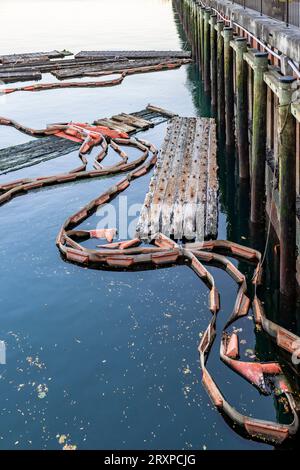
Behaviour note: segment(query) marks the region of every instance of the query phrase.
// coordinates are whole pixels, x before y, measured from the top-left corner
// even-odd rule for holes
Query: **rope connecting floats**
[[[0,185],[0,204],[5,203],[18,194],[42,187],[92,177],[105,176],[133,170],[146,172],[148,167],[154,165],[156,161],[156,152],[151,144],[136,138],[129,138],[127,134],[112,130],[103,126],[94,126],[81,123],[59,124],[50,125],[45,129],[35,130],[22,125],[12,120],[0,117],[0,125],[12,126],[28,135],[39,136],[54,135],[77,142],[83,142],[77,154],[82,164],[66,173],[54,175],[20,179]],[[114,165],[106,167],[101,164],[108,152],[110,146],[120,157],[120,161]],[[96,156],[93,165],[95,170],[87,170],[87,160],[86,156],[95,146],[100,146],[100,151]],[[128,155],[122,150],[120,146],[129,146],[134,147],[142,153],[134,160],[128,163]],[[149,152],[152,148],[155,156],[148,162]]]
[[[21,87],[17,87],[5,88],[0,91],[4,94],[9,94],[20,91],[24,91],[33,92],[57,89],[70,88],[92,88],[114,86],[119,85],[122,83],[126,76],[142,73],[157,72],[167,70],[173,70],[179,68],[183,65],[191,62],[191,59],[180,59],[182,60],[177,60],[171,63],[162,63],[157,65],[142,67],[137,67],[129,69],[116,71],[108,71],[90,74],[86,74],[86,76],[94,76],[101,75],[99,76],[112,75],[121,75],[120,77],[110,80],[91,81],[87,82],[81,81],[58,82],[37,84],[29,85]]]
[[[214,405],[231,424],[235,431],[246,437],[274,445],[278,445],[296,434],[299,428],[299,405],[298,398],[293,392],[278,362],[245,362],[239,360],[239,339],[236,333],[229,334],[226,329],[238,319],[248,314],[251,304],[247,294],[247,285],[245,277],[225,256],[215,252],[227,253],[244,261],[257,263],[253,279],[255,285],[259,284],[262,272],[260,253],[249,248],[227,241],[222,240],[188,244],[181,246],[159,232],[151,241],[152,246],[143,247],[139,238],[125,241],[100,245],[98,250],[84,248],[79,242],[91,238],[106,238],[111,241],[116,230],[75,230],[76,225],[83,222],[95,208],[106,203],[129,185],[126,178],[66,220],[60,231],[56,242],[60,251],[67,260],[83,266],[114,269],[154,268],[186,263],[209,288],[209,308],[212,314],[212,318],[202,338],[198,348],[203,376],[202,382]],[[239,413],[224,397],[206,366],[210,351],[216,335],[217,315],[220,308],[219,294],[213,277],[201,262],[219,266],[226,271],[239,287],[233,310],[223,330],[220,348],[220,358],[229,367],[253,385],[264,395],[271,395],[277,400],[284,401],[293,417],[291,424],[285,424],[253,418]],[[262,305],[256,295],[253,302],[256,324],[262,326],[265,331],[274,338],[279,346],[290,353],[294,351],[292,344],[299,338],[266,318]]]
[[[58,249],[66,260],[85,267],[112,269],[154,268],[186,263],[209,288],[209,307],[212,317],[198,347],[202,372],[202,382],[214,405],[232,426],[234,430],[249,438],[271,444],[278,445],[296,434],[299,428],[299,400],[292,390],[278,362],[245,362],[239,360],[239,340],[236,332],[230,334],[226,331],[229,326],[240,318],[248,314],[251,304],[247,291],[246,277],[223,254],[256,264],[252,281],[255,286],[261,284],[262,266],[261,254],[254,250],[232,242],[219,240],[180,245],[159,232],[148,246],[143,246],[140,238],[112,243],[117,229],[76,230],[76,226],[80,224],[99,208],[114,198],[128,187],[132,181],[146,174],[157,161],[158,151],[153,145],[145,140],[111,136],[101,132],[93,126],[74,124],[50,126],[42,130],[33,130],[1,117],[0,124],[11,125],[31,135],[42,135],[46,132],[63,133],[83,141],[79,154],[83,162],[82,167],[86,165],[83,155],[96,145],[102,147],[94,163],[99,166],[106,153],[109,145],[120,154],[122,161],[112,167],[98,169],[91,172],[74,170],[66,174],[17,181],[0,186],[0,203],[5,203],[18,194],[47,185],[53,185],[84,177],[107,175],[124,171],[128,172],[124,178],[68,218],[60,229],[56,242]],[[217,315],[220,308],[220,297],[213,277],[202,263],[216,265],[225,270],[238,286],[238,291],[233,310],[223,330],[220,348],[220,358],[228,366],[253,385],[264,395],[271,395],[278,400],[284,400],[293,418],[291,424],[285,424],[257,419],[241,414],[227,401],[207,368],[207,360],[216,335]],[[274,339],[279,347],[293,355],[294,351],[293,343],[300,339],[275,323],[267,319],[261,303],[255,294],[252,305],[256,323]],[[142,156],[131,163],[127,163],[127,156],[119,149],[118,145],[133,145],[142,152]],[[80,242],[91,238],[104,238],[109,242],[94,249],[85,248]]]

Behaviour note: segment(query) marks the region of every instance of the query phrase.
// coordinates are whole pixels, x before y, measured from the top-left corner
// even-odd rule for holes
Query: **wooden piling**
[[[225,96],[225,115],[226,137],[226,146],[230,148],[234,146],[234,101],[233,78],[233,51],[230,44],[233,38],[233,28],[229,27],[224,27],[223,31],[224,45],[224,74]]]
[[[253,87],[253,110],[252,133],[252,144],[251,146],[252,154],[251,200],[251,221],[254,223],[260,223],[263,217],[265,208],[264,202],[265,198],[265,173],[266,151],[266,118],[267,96],[267,88],[264,79],[264,73],[267,69],[268,65],[268,53],[256,52],[253,58],[253,70],[254,74]]]
[[[204,84],[204,91],[206,92],[210,92],[211,85],[210,80],[210,27],[209,23],[210,17],[210,11],[211,10],[207,9],[204,12],[204,62],[203,66]]]
[[[236,131],[239,165],[239,178],[249,178],[249,156],[248,133],[248,114],[247,91],[247,64],[244,60],[243,55],[247,50],[247,38],[237,38],[233,41],[232,45],[235,51],[235,65],[236,63],[235,72],[236,96]]]
[[[224,72],[224,41],[222,33],[224,26],[224,21],[218,21],[216,25],[217,31],[217,108],[218,122],[219,130],[224,131],[225,129],[225,103]]]
[[[278,116],[278,150],[279,172],[280,217],[280,292],[286,296],[293,296],[295,291],[296,257],[296,154],[296,131],[295,120],[290,111],[293,89],[292,85],[295,80],[292,76],[282,76],[280,80]]]
[[[252,165],[252,132],[253,110],[253,75],[254,77],[252,66],[251,67],[249,63],[248,65],[247,80],[247,90],[248,112],[248,124],[249,122],[248,130],[249,152],[249,167],[250,177],[251,179]]]
[[[210,16],[210,55],[211,59],[210,63],[211,71],[211,104],[214,109],[217,105],[217,32],[215,28],[217,20],[217,15],[214,14]]]

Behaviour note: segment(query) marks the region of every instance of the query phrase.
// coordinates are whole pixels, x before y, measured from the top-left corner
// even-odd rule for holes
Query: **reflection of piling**
[[[236,38],[231,44],[235,52],[235,78],[236,100],[236,132],[238,153],[239,165],[239,178],[249,178],[249,157],[248,134],[248,117],[247,94],[247,65],[242,55],[247,51],[247,42],[246,38]]]
[[[226,137],[226,145],[229,147],[233,147],[234,143],[234,101],[233,78],[233,52],[230,43],[233,37],[233,29],[230,27],[224,27],[222,34],[224,39],[224,76],[225,98],[225,115]]]

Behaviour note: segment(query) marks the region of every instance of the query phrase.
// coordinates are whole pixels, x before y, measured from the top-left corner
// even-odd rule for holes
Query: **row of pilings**
[[[261,47],[260,43],[243,29],[232,25],[229,19],[220,19],[216,12],[196,0],[175,0],[176,8],[191,46],[193,56],[199,68],[205,92],[210,96],[212,108],[216,116],[219,130],[224,134],[227,150],[227,159],[237,150],[238,177],[244,181],[248,180],[250,189],[250,224],[255,225],[268,224],[267,213],[275,229],[280,242],[280,292],[288,297],[295,294],[297,249],[296,240],[297,223],[296,218],[296,185],[299,193],[300,179],[296,173],[299,163],[299,137],[300,108],[294,98],[298,83],[293,75],[283,74],[275,57]]]

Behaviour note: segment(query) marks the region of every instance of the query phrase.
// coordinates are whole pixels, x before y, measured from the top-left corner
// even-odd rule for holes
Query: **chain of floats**
[[[53,176],[19,180],[0,185],[0,204],[6,203],[15,196],[45,186],[54,185],[78,179],[126,172],[126,176],[68,218],[61,227],[56,242],[58,248],[67,261],[83,266],[115,269],[154,268],[186,263],[209,288],[209,307],[212,317],[198,347],[203,375],[202,382],[215,406],[234,428],[236,432],[253,439],[277,445],[296,434],[299,427],[299,404],[284,376],[278,363],[243,362],[238,360],[239,355],[238,348],[239,341],[236,333],[229,334],[225,331],[228,326],[241,317],[248,314],[251,303],[247,295],[247,285],[245,276],[222,253],[256,264],[253,280],[254,285],[260,284],[262,271],[261,254],[257,251],[232,242],[219,240],[180,245],[159,232],[151,242],[151,246],[142,246],[140,238],[112,243],[116,229],[76,230],[76,226],[80,224],[100,207],[110,201],[129,186],[132,181],[147,173],[157,162],[158,150],[150,143],[144,140],[132,138],[108,138],[99,132],[93,132],[93,126],[84,129],[74,124],[64,125],[53,125],[41,130],[30,129],[6,118],[0,118],[0,125],[10,125],[28,134],[38,136],[53,134],[62,131],[84,140],[78,153],[83,165],[66,173]],[[238,285],[238,291],[233,311],[224,328],[220,349],[220,357],[227,365],[242,376],[264,394],[273,393],[275,388],[277,396],[285,397],[294,418],[290,425],[256,419],[242,414],[227,402],[206,366],[210,350],[216,335],[217,314],[220,308],[219,294],[213,277],[205,267],[202,262],[221,266]],[[290,354],[294,352],[293,342],[300,339],[275,323],[266,318],[261,302],[255,294],[252,306],[256,324],[261,326],[276,342],[279,346]],[[110,167],[102,167],[101,162],[107,153],[109,145],[120,155],[122,162]],[[134,146],[142,152],[141,156],[129,164],[128,158],[118,145]],[[108,242],[97,249],[87,249],[79,243],[90,238],[106,238]],[[85,155],[95,146],[100,146],[101,150],[96,157],[94,164],[95,170],[86,171],[87,161]],[[270,392],[270,384],[274,386]]]
[[[108,75],[120,75],[120,77],[111,80],[91,81],[87,82],[81,81],[73,81],[46,83],[42,83],[17,87],[6,88],[0,91],[4,94],[9,94],[20,91],[36,92],[55,89],[70,88],[90,88],[114,86],[120,85],[124,80],[126,76],[140,73],[144,73],[168,70],[176,69],[192,61],[189,59],[181,59],[175,61],[172,63],[163,63],[156,65],[140,67],[137,67],[125,70],[120,69],[120,71],[107,71],[99,73],[101,76]]]
[[[51,176],[44,176],[33,178],[25,178],[0,185],[0,204],[5,203],[18,194],[42,187],[92,177],[105,176],[125,172],[136,169],[132,174],[132,178],[140,172],[144,174],[148,168],[155,164],[155,160],[145,163],[148,158],[151,145],[144,141],[134,138],[128,138],[127,134],[108,130],[101,126],[84,126],[74,123],[49,125],[46,129],[35,130],[22,125],[11,119],[0,117],[0,125],[12,126],[22,132],[32,136],[40,136],[58,135],[62,133],[73,138],[83,141],[78,154],[82,164],[66,173],[59,174]],[[121,161],[112,166],[104,167],[101,162],[107,154],[109,146],[120,155]],[[121,149],[120,145],[125,146],[131,146],[136,148],[143,153],[138,158],[130,162],[126,153]],[[88,161],[85,155],[89,153],[95,146],[100,146],[100,151],[96,156],[93,165],[95,170],[86,170]],[[103,129],[103,133],[98,131],[99,128]],[[109,136],[105,136],[105,132],[108,132]],[[143,164],[140,170],[138,167]]]

